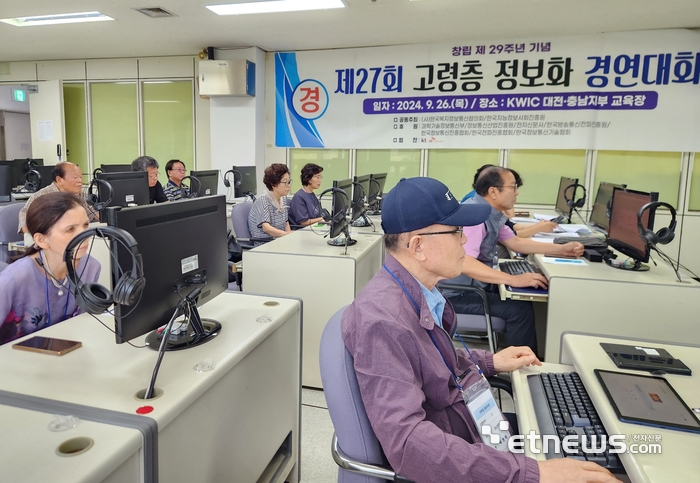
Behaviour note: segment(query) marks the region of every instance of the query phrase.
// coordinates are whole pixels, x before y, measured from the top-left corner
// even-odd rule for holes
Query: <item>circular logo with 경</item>
[[[320,118],[325,112],[328,106],[329,100],[328,93],[324,85],[317,81],[312,79],[307,79],[300,82],[296,87],[292,96],[292,102],[294,110],[299,116],[307,120],[314,120]]]

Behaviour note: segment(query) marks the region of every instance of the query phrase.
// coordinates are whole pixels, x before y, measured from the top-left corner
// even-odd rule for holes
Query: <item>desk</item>
[[[689,407],[700,407],[700,346],[686,346],[639,340],[630,340],[618,338],[605,338],[571,333],[562,335],[562,364],[544,363],[542,367],[524,368],[513,373],[514,396],[521,434],[527,434],[530,430],[539,431],[527,383],[527,376],[539,372],[578,372],[608,434],[641,435],[661,435],[662,454],[619,454],[620,458],[632,483],[655,483],[695,481],[700,473],[700,461],[696,452],[700,444],[700,435],[678,431],[666,430],[622,422],[618,420],[593,370],[604,369],[622,372],[639,373],[639,371],[618,370],[599,344],[603,342],[659,347],[668,350],[673,356],[683,360],[693,371],[693,376],[668,375],[664,376],[674,388]],[[527,455],[542,460],[546,458],[541,454],[532,455],[526,443],[525,448]]]
[[[243,264],[245,268],[244,286],[245,292],[262,293],[302,298],[304,306],[302,385],[321,388],[319,357],[319,346],[322,331],[330,317],[340,308],[352,302],[357,294],[382,266],[382,238],[375,235],[356,235],[357,244],[348,247],[348,255],[343,255],[344,248],[327,245],[327,239],[308,230],[299,230],[243,253]]]
[[[697,322],[697,315],[700,311],[700,284],[692,279],[679,284],[673,271],[666,263],[659,261],[658,267],[652,264],[648,272],[633,272],[613,268],[603,263],[590,263],[586,266],[575,266],[544,263],[541,255],[534,255],[534,261],[549,280],[549,291],[547,321],[547,337],[544,358],[549,361],[559,360],[560,335],[566,331],[574,330],[597,334],[633,337],[670,342],[700,341],[700,326]]]
[[[299,458],[301,305],[299,301],[234,293],[223,293],[200,309],[201,316],[219,320],[224,328],[215,339],[198,347],[165,354],[156,385],[164,394],[147,402],[135,398],[135,393],[147,386],[158,354],[150,349],[136,349],[126,344],[116,345],[113,335],[88,315],[82,315],[41,331],[41,335],[83,341],[83,347],[61,357],[57,357],[11,349],[11,344],[0,345],[0,390],[132,415],[141,405],[153,406],[153,411],[148,414],[158,425],[158,470],[161,482],[209,482],[236,481],[255,482],[264,473],[277,473],[280,481],[298,482],[299,478]],[[192,367],[210,357],[215,367],[209,372],[196,372]],[[280,458],[280,449],[286,442],[290,448],[290,459]],[[33,448],[21,448],[28,458],[34,458]],[[112,324],[112,316],[100,316],[105,323]],[[142,337],[133,341],[137,345],[143,345]]]

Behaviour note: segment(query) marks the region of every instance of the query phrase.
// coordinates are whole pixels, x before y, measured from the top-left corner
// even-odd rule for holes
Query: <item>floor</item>
[[[301,468],[301,483],[330,483],[337,480],[337,466],[333,460],[330,451],[333,429],[324,395],[322,390],[303,388],[302,393]],[[479,340],[464,339],[469,348],[488,349],[488,344]],[[502,397],[502,409],[507,412],[513,412],[513,403],[509,397]],[[461,343],[457,342],[455,347],[461,347]]]

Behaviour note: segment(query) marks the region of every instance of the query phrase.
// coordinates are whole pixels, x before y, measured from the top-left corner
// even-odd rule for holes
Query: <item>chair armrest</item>
[[[485,314],[488,317],[490,317],[490,307],[486,293],[482,288],[475,286],[456,283],[451,282],[447,281],[440,281],[437,285],[438,289],[443,290],[471,291],[477,293],[482,300],[483,305]]]
[[[384,467],[377,465],[369,464],[353,460],[341,451],[336,434],[333,434],[331,451],[333,459],[339,467],[351,472],[377,478],[405,483],[413,483],[412,481],[402,477],[389,468]]]
[[[505,391],[512,396],[513,394],[511,381],[497,375],[487,377],[487,379],[492,388],[500,389]]]

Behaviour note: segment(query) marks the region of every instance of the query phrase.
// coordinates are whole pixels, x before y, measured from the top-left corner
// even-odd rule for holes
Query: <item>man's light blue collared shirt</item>
[[[418,282],[418,283],[425,298],[430,311],[435,323],[442,327],[442,319],[446,302],[444,297],[436,287],[429,291],[422,283]]]

